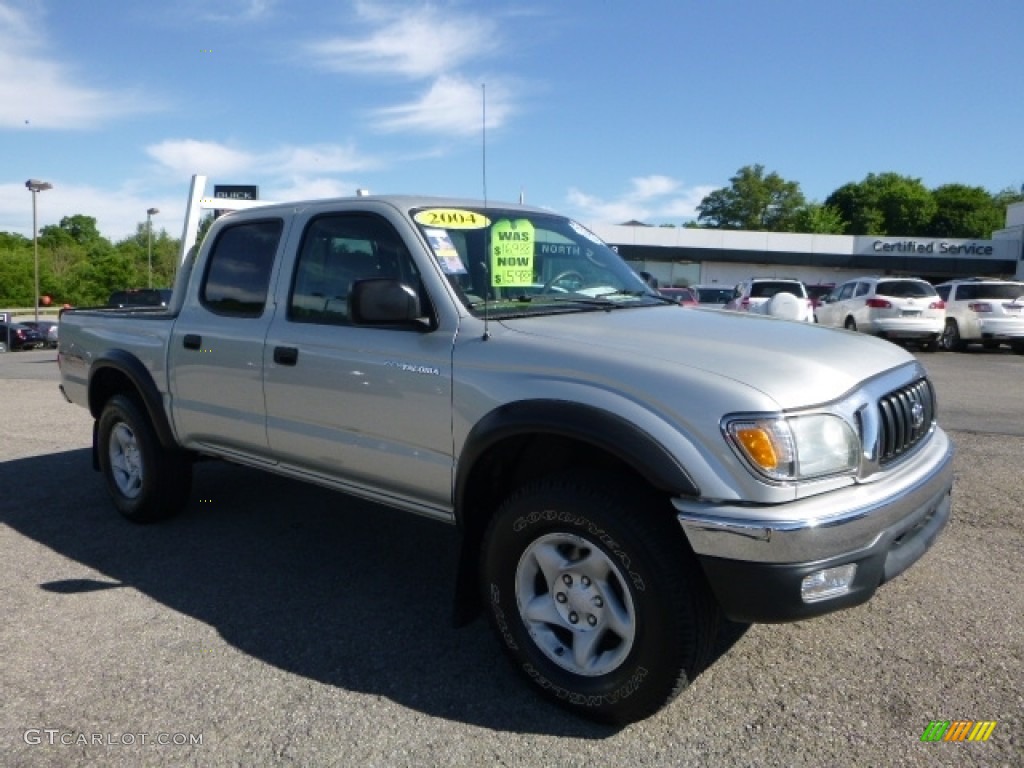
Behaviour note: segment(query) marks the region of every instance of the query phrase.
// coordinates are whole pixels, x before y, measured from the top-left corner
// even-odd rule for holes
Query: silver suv
[[[752,278],[737,285],[732,299],[723,307],[728,310],[754,312],[797,321],[814,322],[813,308],[805,286],[800,280],[792,278]]]
[[[893,340],[913,340],[919,342],[923,351],[935,351],[944,328],[945,318],[945,305],[935,288],[925,280],[913,277],[884,277],[874,276],[853,279],[838,285],[833,292],[824,298],[815,313],[817,321],[823,325],[859,331]]]
[[[1014,282],[988,278],[970,278],[949,281],[935,287],[946,304],[946,319],[941,344],[944,349],[952,351],[964,351],[969,343],[980,343],[986,348],[998,348],[1001,343],[1008,343],[1016,354],[1024,354],[1024,282]]]

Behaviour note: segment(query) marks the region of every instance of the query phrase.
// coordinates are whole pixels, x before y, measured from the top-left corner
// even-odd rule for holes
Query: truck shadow
[[[508,663],[483,618],[457,630],[451,624],[457,541],[454,528],[330,491],[221,462],[197,464],[191,503],[179,517],[152,526],[131,525],[115,513],[85,449],[0,463],[0,522],[52,550],[105,575],[110,582],[91,578],[44,581],[38,588],[69,597],[102,589],[133,587],[168,607],[214,627],[226,643],[263,662],[325,684],[381,696],[426,714],[499,730],[599,739],[613,735],[617,730],[584,721],[542,700]],[[727,652],[745,632],[745,625],[725,624],[719,637],[716,658]]]

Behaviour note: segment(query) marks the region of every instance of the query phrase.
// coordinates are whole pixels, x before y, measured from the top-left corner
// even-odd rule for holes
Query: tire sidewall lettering
[[[539,524],[560,523],[581,529],[591,537],[602,544],[616,558],[638,592],[646,591],[644,577],[632,568],[632,559],[616,540],[603,529],[584,516],[567,510],[546,509],[548,510],[537,510],[513,520],[512,529],[515,533],[521,533],[531,526]]]
[[[623,685],[608,693],[602,694],[582,694],[572,692],[552,681],[546,677],[530,663],[524,663],[522,667],[527,676],[543,689],[547,690],[560,699],[579,707],[599,708],[625,700],[641,688],[644,680],[648,675],[648,670],[644,667],[638,667],[630,677]]]

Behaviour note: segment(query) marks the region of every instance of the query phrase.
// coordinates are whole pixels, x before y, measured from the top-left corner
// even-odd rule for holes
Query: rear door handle
[[[297,362],[299,352],[297,348],[291,347],[279,347],[274,347],[273,358],[275,363],[282,365],[294,366]]]
[[[198,350],[201,348],[201,336],[196,334],[186,334],[183,338],[183,345],[185,349]]]

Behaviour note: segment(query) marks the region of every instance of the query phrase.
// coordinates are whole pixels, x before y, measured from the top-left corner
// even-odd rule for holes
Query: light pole
[[[159,213],[159,209],[152,207],[147,210],[148,252],[149,288],[153,288],[152,267],[152,222],[151,217]]]
[[[29,179],[25,184],[32,194],[33,214],[33,234],[34,256],[34,313],[35,321],[38,322],[39,318],[39,269],[38,248],[37,225],[37,193],[52,189],[52,184],[35,179]]]

